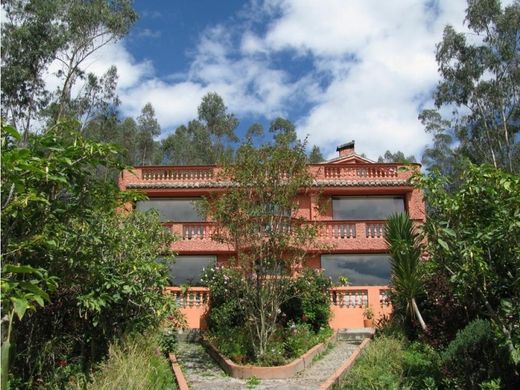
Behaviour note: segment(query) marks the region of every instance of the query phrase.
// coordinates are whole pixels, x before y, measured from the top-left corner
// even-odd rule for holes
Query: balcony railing
[[[321,221],[317,223],[319,224],[318,231],[318,237],[326,239],[340,240],[345,239],[352,239],[360,237],[363,238],[383,238],[384,234],[384,229],[385,221],[344,221],[334,220],[332,221]]]
[[[138,168],[141,172],[140,178],[144,181],[210,181],[215,180],[217,168],[210,166],[172,166],[170,167],[167,166],[163,167],[146,167]]]
[[[388,298],[388,286],[347,286],[345,287],[333,287],[328,290],[332,315],[330,322],[330,326],[335,329],[352,328],[358,328],[363,326],[363,312],[366,307],[370,307],[374,313],[376,321],[390,314],[392,310],[391,304]],[[169,287],[165,289],[165,293],[170,294],[184,315],[190,328],[204,328],[206,325],[205,318],[207,314],[210,300],[210,290],[205,287],[190,287],[186,289],[179,287]]]
[[[379,182],[384,181],[394,182],[397,180],[407,180],[411,175],[413,171],[417,167],[395,164],[332,164],[328,165],[317,164],[315,165],[308,165],[308,169],[319,185],[336,181],[360,181],[364,182],[374,180]],[[123,172],[123,179],[126,185],[137,185],[142,184],[148,186],[155,182],[160,183],[194,183],[196,182],[200,184],[227,181],[219,175],[222,170],[220,167],[212,166],[149,166],[147,167],[137,167],[130,171]]]

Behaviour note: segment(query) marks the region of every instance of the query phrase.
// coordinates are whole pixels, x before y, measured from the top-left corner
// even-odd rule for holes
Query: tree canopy
[[[465,158],[476,164],[487,163],[510,172],[520,172],[520,149],[519,145],[520,119],[520,48],[518,42],[520,31],[520,4],[517,0],[503,9],[499,0],[468,0],[465,23],[470,33],[457,32],[451,25],[445,27],[442,41],[437,45],[436,56],[441,79],[434,93],[435,109],[427,109],[419,115],[427,130],[434,138],[434,144],[424,152],[423,163],[428,168],[439,168],[447,174],[455,169],[460,171],[460,160]]]

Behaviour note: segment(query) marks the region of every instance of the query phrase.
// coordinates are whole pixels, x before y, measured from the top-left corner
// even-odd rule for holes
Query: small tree
[[[256,357],[261,358],[266,352],[268,344],[276,330],[277,321],[281,311],[280,307],[291,298],[290,277],[292,273],[305,260],[306,250],[314,241],[317,229],[302,218],[297,216],[298,206],[298,194],[309,189],[312,183],[312,178],[306,167],[307,159],[303,143],[296,141],[290,136],[279,134],[275,143],[265,145],[257,149],[247,142],[238,149],[235,163],[224,167],[223,176],[230,186],[224,194],[205,200],[203,208],[209,217],[216,222],[218,227],[215,239],[232,245],[236,249],[236,254],[232,262],[243,279],[243,297],[240,301]]]
[[[426,331],[427,327],[417,306],[416,299],[422,289],[422,282],[419,271],[419,264],[422,251],[419,234],[414,229],[413,223],[407,214],[401,213],[389,217],[385,226],[385,240],[388,246],[391,259],[391,264],[392,274],[391,285],[394,290],[397,297],[405,302],[407,314],[411,317],[415,316],[418,320],[423,330]]]

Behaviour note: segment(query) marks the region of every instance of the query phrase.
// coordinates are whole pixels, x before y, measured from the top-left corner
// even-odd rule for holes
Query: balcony
[[[131,171],[123,171],[120,182],[122,189],[153,188],[206,188],[225,187],[233,184],[221,176],[222,168],[214,166],[148,166],[146,167],[136,167]],[[373,164],[322,164],[308,165],[309,172],[314,176],[314,186],[405,186],[417,165],[379,164]]]
[[[376,321],[390,314],[392,309],[388,296],[388,286],[353,286],[351,287],[334,287],[328,290],[332,315],[329,323],[333,329],[354,328],[359,328],[363,327],[363,312],[367,305],[371,307],[375,315],[374,320]],[[205,319],[207,313],[210,297],[210,292],[208,288],[202,287],[191,287],[185,290],[179,287],[169,287],[165,289],[165,294],[170,294],[177,304],[181,311],[185,315],[189,328],[205,328],[206,324]]]
[[[316,222],[317,226],[317,241],[321,244],[325,244],[330,250],[339,251],[361,251],[372,250],[381,251],[386,250],[386,246],[383,235],[384,231],[384,221],[320,221]],[[187,222],[171,223],[163,223],[167,229],[177,236],[178,240],[173,245],[174,250],[182,252],[197,252],[201,251],[224,252],[229,252],[234,250],[232,246],[215,241],[213,238],[216,228],[215,224],[211,222]]]

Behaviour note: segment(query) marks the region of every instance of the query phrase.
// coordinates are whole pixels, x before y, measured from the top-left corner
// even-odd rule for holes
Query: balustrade
[[[368,306],[368,290],[366,289],[353,290],[351,289],[347,290],[338,288],[329,289],[330,303],[335,306],[350,308],[359,307],[364,307]]]
[[[214,179],[214,168],[198,167],[191,167],[187,168],[179,167],[165,167],[163,168],[142,168],[142,180],[149,181],[209,181]]]
[[[382,238],[384,235],[384,228],[385,224],[383,223],[366,223],[366,227],[365,229],[367,238]]]
[[[185,290],[179,287],[166,287],[166,292],[172,295],[174,299],[178,306],[182,308],[197,307],[203,306],[209,304],[209,289],[201,287],[192,287]]]
[[[379,179],[384,178],[398,178],[398,170],[397,166],[370,166],[365,166],[360,167],[352,166],[328,166],[324,167],[324,179],[358,179],[375,178]]]

